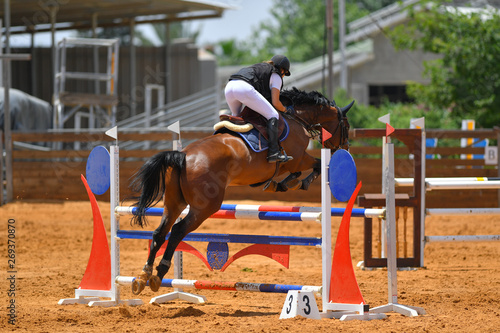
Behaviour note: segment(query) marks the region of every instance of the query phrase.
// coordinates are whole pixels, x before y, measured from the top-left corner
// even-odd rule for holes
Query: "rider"
[[[282,162],[286,162],[293,158],[281,153],[278,140],[278,123],[279,115],[277,111],[286,112],[292,112],[289,108],[285,108],[279,99],[281,90],[283,83],[283,76],[290,76],[290,62],[286,56],[282,55],[275,55],[269,61],[252,65],[253,66],[243,68],[231,76],[225,90],[225,96],[229,107],[233,116],[238,116],[243,109],[243,104],[264,116],[267,120],[267,127],[269,146],[267,158],[269,163]]]

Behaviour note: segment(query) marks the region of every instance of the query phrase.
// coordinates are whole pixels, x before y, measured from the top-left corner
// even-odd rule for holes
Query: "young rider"
[[[233,116],[239,116],[242,110],[244,105],[259,113],[267,119],[267,127],[269,146],[267,159],[269,163],[282,162],[288,161],[291,157],[281,153],[278,140],[278,122],[279,116],[278,111],[285,112],[293,112],[281,104],[279,97],[283,84],[283,76],[290,76],[290,63],[287,57],[283,55],[275,55],[268,61],[243,68],[231,76],[225,90],[225,96],[229,107]]]

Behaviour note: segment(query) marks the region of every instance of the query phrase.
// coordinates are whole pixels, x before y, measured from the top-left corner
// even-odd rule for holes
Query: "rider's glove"
[[[293,106],[287,106],[285,112],[285,114],[292,116],[295,114],[295,110],[294,110]]]

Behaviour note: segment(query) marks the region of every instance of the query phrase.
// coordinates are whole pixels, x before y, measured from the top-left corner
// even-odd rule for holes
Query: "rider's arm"
[[[282,79],[281,78],[278,74],[274,73],[271,76],[270,80],[270,84],[272,101],[273,106],[279,111],[284,112],[286,111],[286,109],[283,105],[280,100],[280,91],[282,83]]]

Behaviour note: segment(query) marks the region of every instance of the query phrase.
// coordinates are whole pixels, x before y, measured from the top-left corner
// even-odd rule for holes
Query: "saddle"
[[[214,130],[217,131],[224,127],[232,131],[243,133],[247,132],[255,128],[266,140],[268,140],[267,127],[267,119],[260,114],[247,107],[246,106],[241,113],[240,117],[229,115],[219,115],[220,122],[214,125]],[[280,137],[285,129],[285,122],[284,118],[280,115],[278,121],[278,137]]]

